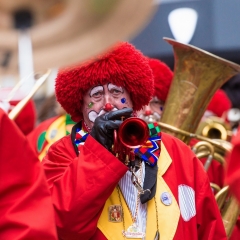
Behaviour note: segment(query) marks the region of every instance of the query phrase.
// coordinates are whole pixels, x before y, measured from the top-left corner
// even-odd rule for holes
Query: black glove
[[[115,111],[109,112],[100,116],[95,119],[94,125],[91,131],[90,135],[94,138],[102,145],[106,148],[106,149],[111,150],[114,139],[113,138],[113,133],[115,129],[118,129],[122,122],[121,118],[123,117],[126,118],[130,117],[133,111],[131,108],[123,108],[123,109]]]

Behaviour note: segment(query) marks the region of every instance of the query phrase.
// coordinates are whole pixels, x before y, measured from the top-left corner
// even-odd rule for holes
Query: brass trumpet
[[[128,166],[129,166],[129,171],[132,173],[131,180],[133,184],[137,189],[140,194],[144,194],[147,191],[151,193],[152,192],[148,189],[144,190],[138,180],[138,179],[135,174],[135,162],[134,164],[135,156],[133,150],[139,147],[145,143],[148,140],[149,136],[149,129],[147,123],[143,120],[139,118],[135,117],[130,117],[123,121],[123,122],[120,126],[118,132],[115,129],[114,134],[114,141],[113,152],[118,159],[123,162]]]
[[[135,158],[133,151],[133,149],[135,149],[139,147],[144,143],[146,142],[149,137],[149,129],[147,123],[143,120],[139,118],[135,117],[130,117],[123,121],[118,130],[118,131],[114,130],[114,141],[113,152],[123,163],[124,161],[127,166],[129,163],[129,161],[133,161]]]

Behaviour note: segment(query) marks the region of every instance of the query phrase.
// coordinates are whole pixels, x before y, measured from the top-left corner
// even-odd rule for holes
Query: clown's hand
[[[95,119],[94,125],[91,132],[91,136],[97,140],[103,146],[110,151],[114,140],[113,136],[114,134],[113,133],[115,129],[118,129],[122,122],[122,117],[126,118],[130,117],[133,111],[131,108],[123,108],[123,109],[115,111],[109,112],[100,116]]]
[[[8,114],[9,111],[11,106],[9,103],[10,102],[4,101],[0,101],[0,107],[4,112]]]

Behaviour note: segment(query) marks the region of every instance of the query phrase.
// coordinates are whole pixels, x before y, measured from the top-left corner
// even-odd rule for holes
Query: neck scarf
[[[161,143],[161,133],[160,128],[157,123],[152,123],[148,124],[150,135],[149,139],[141,147],[134,150],[134,153],[147,164],[153,167],[157,164],[157,161],[160,155],[161,147],[160,149]],[[89,134],[82,126],[83,126],[82,121],[78,126],[75,131],[75,138],[74,142],[76,147],[79,149],[80,145],[83,145],[87,138]]]

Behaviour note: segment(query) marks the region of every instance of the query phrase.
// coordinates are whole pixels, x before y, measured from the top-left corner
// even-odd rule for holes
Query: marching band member
[[[44,105],[46,111],[49,111],[54,112],[54,116],[39,123],[37,127],[27,135],[29,142],[39,159],[41,161],[46,154],[48,149],[54,142],[67,135],[70,134],[72,126],[76,123],[71,119],[71,118],[64,110],[56,100],[57,99],[51,97],[49,100],[53,101],[53,106],[52,104],[51,109],[46,109],[46,106]]]
[[[240,166],[239,162],[240,156],[240,130],[239,128],[235,136],[234,135],[231,142],[233,146],[231,153],[227,156],[226,172],[225,177],[225,184],[229,185],[230,190],[232,194],[236,197],[240,204],[240,192],[239,188],[240,180]],[[238,240],[240,236],[240,217],[238,217],[238,219],[231,235],[230,240]]]
[[[56,240],[57,238],[53,207],[52,205],[50,193],[48,189],[44,172],[40,163],[28,143],[28,141],[13,121],[9,119],[2,109],[0,109],[0,182],[0,239],[29,239],[40,240],[45,239],[52,240]]]
[[[231,102],[229,98],[225,92],[221,89],[218,89],[214,95],[213,96],[204,114],[203,119],[203,120],[208,117],[211,116],[215,116],[221,118],[226,121],[227,121],[227,113],[231,108]]]
[[[138,114],[140,118],[141,118],[147,122],[156,122],[160,120],[164,106],[164,104],[167,98],[167,94],[168,94],[173,77],[173,73],[171,69],[163,62],[157,59],[153,58],[148,58],[149,64],[151,68],[153,74],[154,80],[154,94],[148,105],[146,106],[141,110],[140,110]]]
[[[223,90],[219,89],[215,93],[210,101],[204,114],[197,130],[197,134],[202,134],[201,130],[204,125],[200,125],[205,121],[206,121],[212,117],[216,117],[220,120],[221,120],[223,124],[227,126],[227,120],[226,118],[228,110],[230,110],[231,106],[231,102],[228,97]],[[215,159],[213,159],[207,171],[207,173],[209,177],[210,182],[215,184],[221,188],[224,186],[224,179],[225,169],[224,171],[225,166],[226,165],[222,164]],[[199,140],[193,139],[190,142],[190,146],[193,147],[198,141]],[[208,158],[201,158],[201,161],[204,165],[207,159]]]
[[[132,161],[121,161],[112,152],[114,130],[119,128],[126,118],[133,116],[145,105],[147,105],[153,94],[153,77],[147,59],[129,43],[120,43],[110,51],[82,64],[60,70],[57,76],[55,87],[57,99],[61,105],[77,124],[72,129],[71,135],[66,136],[51,145],[42,162],[52,196],[55,212],[58,235],[60,239],[110,239],[114,240],[130,238],[137,239],[184,239],[188,240],[201,239],[226,239],[226,235],[218,208],[209,184],[208,178],[202,165],[186,144],[171,136],[161,132],[159,127],[155,124],[149,124],[150,137],[143,145],[135,149]]]

